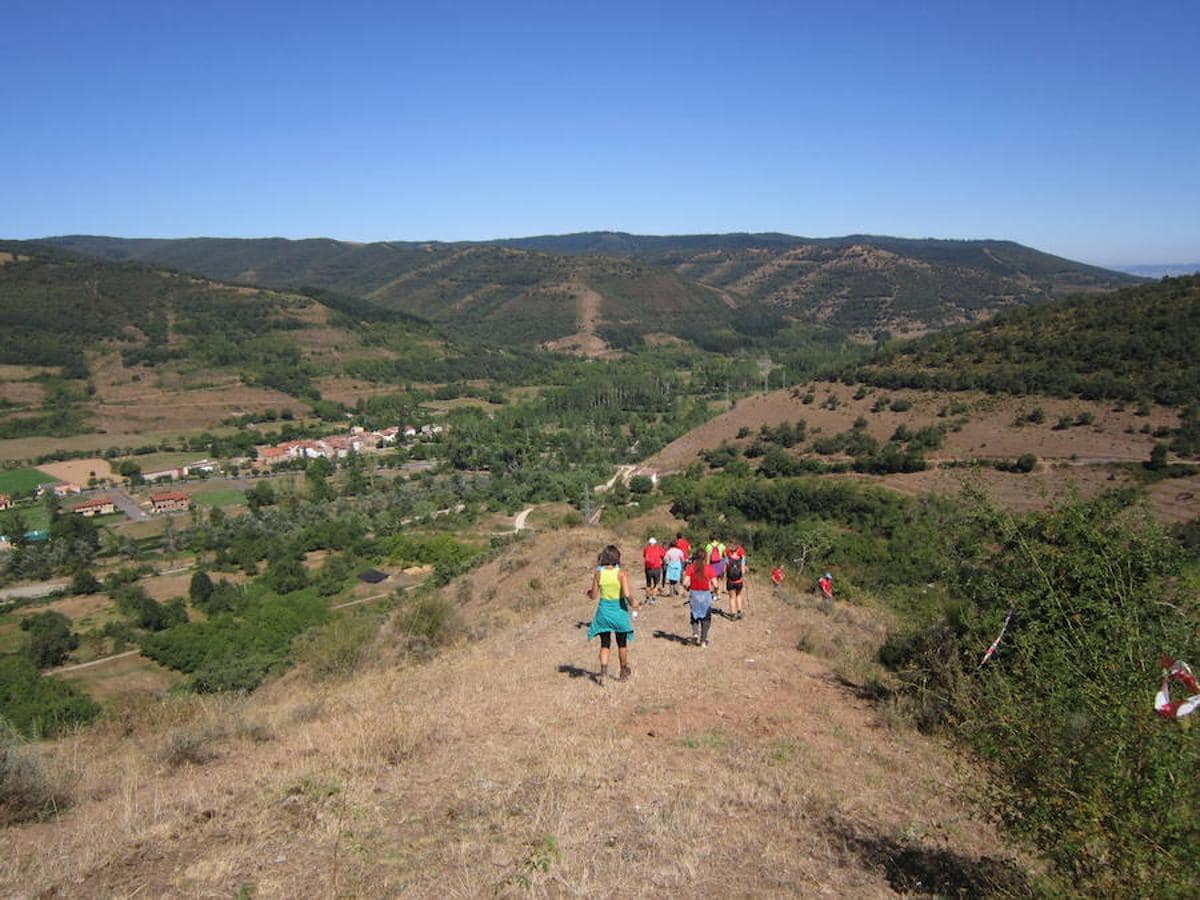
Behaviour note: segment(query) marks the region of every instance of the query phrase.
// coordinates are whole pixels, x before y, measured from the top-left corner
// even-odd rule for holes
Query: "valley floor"
[[[663,598],[638,618],[631,681],[596,684],[596,644],[586,644],[588,558],[615,536],[596,528],[536,536],[519,548],[520,567],[495,562],[453,586],[482,637],[421,664],[391,658],[340,684],[314,686],[297,671],[244,700],[183,698],[132,711],[48,748],[53,766],[76,774],[76,805],[51,821],[5,829],[0,894],[52,896],[344,896],[617,895],[876,897],[908,892],[977,896],[998,890],[1028,894],[1027,870],[971,801],[981,776],[945,745],[896,722],[862,695],[871,653],[883,636],[882,612],[844,605],[826,616],[808,595],[776,590],[752,578],[746,620],[715,618],[710,649],[685,644],[689,620],[678,600]]]

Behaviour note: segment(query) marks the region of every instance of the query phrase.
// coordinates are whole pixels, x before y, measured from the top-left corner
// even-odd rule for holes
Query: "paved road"
[[[117,507],[132,521],[138,522],[148,520],[150,517],[138,504],[135,500],[131,497],[122,489],[118,489],[109,493]]]

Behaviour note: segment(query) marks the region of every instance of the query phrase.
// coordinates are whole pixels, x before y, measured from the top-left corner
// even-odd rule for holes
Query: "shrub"
[[[55,784],[46,769],[37,747],[26,742],[12,726],[0,717],[0,827],[42,817],[67,805],[67,797]]]
[[[956,735],[970,742],[994,770],[993,803],[1004,823],[1039,846],[1082,893],[1107,896],[1195,896],[1200,889],[1200,871],[1192,863],[1200,832],[1194,811],[1200,804],[1200,785],[1189,776],[1200,764],[1200,750],[1193,737],[1174,723],[1157,720],[1147,708],[1163,651],[1195,659],[1195,639],[1172,585],[1182,566],[1179,546],[1158,525],[1129,508],[1129,495],[1118,493],[1013,520],[980,506],[970,527],[958,529],[950,587],[961,600],[931,624],[891,639],[880,657],[897,671],[926,727],[949,726]],[[980,671],[980,657],[997,633],[1009,607],[1016,611],[998,654]]]
[[[70,588],[71,592],[77,594],[93,594],[97,592],[101,589],[101,584],[89,570],[85,569],[81,569],[73,576]]]
[[[367,612],[362,614],[340,616],[327,622],[318,628],[310,630],[296,640],[295,657],[297,662],[304,667],[305,674],[313,681],[326,681],[344,678],[353,673],[371,657],[373,639],[378,629],[378,619]]]
[[[161,748],[160,756],[164,763],[173,767],[180,767],[186,765],[203,765],[217,758],[219,754],[215,746],[216,742],[224,736],[221,732],[210,725],[194,723],[171,731]]]
[[[60,665],[64,662],[70,652],[80,645],[80,637],[71,631],[71,620],[63,614],[56,611],[45,611],[22,620],[20,628],[29,633],[29,642],[26,648],[26,655],[37,668],[48,668]]]
[[[423,593],[413,598],[397,612],[397,624],[400,631],[410,639],[411,649],[426,650],[443,646],[453,641],[461,629],[461,621],[457,610],[448,600],[432,593]]]
[[[649,476],[643,475],[635,475],[630,479],[629,486],[631,492],[636,495],[646,495],[651,493],[654,488],[654,482]]]
[[[7,720],[11,726],[26,736],[51,736],[69,727],[90,722],[99,715],[100,707],[76,686],[66,681],[43,676],[26,657],[16,654],[1,654],[0,659],[0,719]]]

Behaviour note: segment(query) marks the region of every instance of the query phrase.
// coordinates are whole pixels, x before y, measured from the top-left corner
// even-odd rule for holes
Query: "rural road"
[[[135,522],[146,521],[151,517],[139,506],[137,502],[122,489],[117,489],[109,493],[116,507],[120,509],[130,520]]]
[[[528,516],[533,511],[535,507],[531,506],[519,512],[514,519],[514,532],[519,532],[525,529]]]
[[[18,586],[0,589],[0,601],[8,600],[37,598],[49,595],[55,591],[67,587],[70,583],[70,579],[59,579],[28,585]]]
[[[53,670],[47,670],[46,674],[63,674],[84,669],[139,654],[140,650],[135,649],[121,653],[87,662],[72,665]]]

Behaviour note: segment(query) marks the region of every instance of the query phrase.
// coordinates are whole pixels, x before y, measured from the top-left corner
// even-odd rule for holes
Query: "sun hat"
[[[651,544],[655,544],[657,543],[656,538],[652,537],[650,537],[648,543]]]

